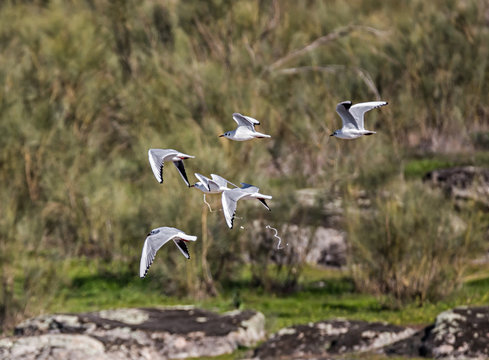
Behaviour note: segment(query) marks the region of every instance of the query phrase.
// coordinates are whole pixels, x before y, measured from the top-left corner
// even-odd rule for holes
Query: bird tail
[[[269,135],[257,132],[256,132],[252,135],[256,138],[271,138],[271,136]]]

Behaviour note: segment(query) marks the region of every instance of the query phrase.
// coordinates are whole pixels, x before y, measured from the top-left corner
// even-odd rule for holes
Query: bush
[[[347,226],[350,245],[350,266],[355,283],[359,290],[392,297],[398,304],[414,300],[422,303],[427,300],[435,300],[448,294],[461,283],[463,273],[468,257],[481,247],[482,232],[478,228],[477,215],[455,214],[450,203],[438,192],[426,188],[419,182],[398,184],[390,187],[388,191],[377,194],[372,207],[366,210],[359,210],[358,206],[350,205],[347,212]]]

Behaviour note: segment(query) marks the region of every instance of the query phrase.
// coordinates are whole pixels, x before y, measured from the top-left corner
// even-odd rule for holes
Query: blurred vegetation
[[[354,206],[349,208],[347,225],[351,250],[351,265],[353,278],[358,288],[379,294],[391,294],[398,304],[408,301],[417,301],[420,305],[427,300],[441,300],[461,285],[468,264],[467,259],[478,250],[481,254],[485,248],[483,235],[488,221],[481,221],[481,213],[464,211],[457,216],[439,191],[435,192],[419,182],[410,185],[399,182],[392,186],[383,189],[383,193],[377,195],[373,209],[366,212]]]
[[[407,187],[420,190],[416,182],[424,169],[443,163],[447,153],[466,156],[468,162],[489,163],[483,152],[476,160],[473,149],[484,150],[489,112],[489,6],[482,0],[391,1],[363,0],[348,4],[341,1],[274,1],[252,0],[224,1],[89,0],[83,1],[40,0],[7,0],[0,3],[0,259],[0,326],[8,329],[21,318],[48,310],[62,311],[63,296],[75,289],[88,289],[86,293],[74,292],[83,298],[105,286],[96,279],[113,277],[143,298],[150,287],[159,302],[171,302],[169,296],[188,296],[195,301],[226,292],[226,285],[239,280],[247,261],[241,254],[247,252],[257,255],[250,271],[263,280],[248,285],[273,290],[277,284],[297,288],[305,270],[302,265],[293,272],[286,261],[278,268],[269,265],[272,250],[258,257],[260,244],[245,227],[255,219],[275,227],[291,222],[303,226],[317,226],[322,222],[321,201],[352,196],[352,188],[372,195],[377,213],[370,219],[357,218],[351,226],[353,237],[359,236],[362,226],[377,226],[368,239],[373,252],[387,234],[379,224],[394,205],[391,227],[410,250],[420,233],[435,244],[435,221],[448,219],[449,214],[430,215],[429,210],[422,211],[430,220],[411,235],[404,230],[420,221],[417,206],[445,208],[444,199],[429,195],[418,204],[416,190],[405,191],[405,209],[379,194],[384,187],[406,177]],[[165,184],[157,184],[147,162],[148,148],[173,148],[197,157],[186,161],[187,173],[217,173],[234,182],[251,182],[273,197],[271,214],[249,201],[239,205],[235,229],[229,232],[220,211],[209,212],[198,191],[186,188],[173,167],[166,167]],[[164,225],[177,227],[200,238],[190,247],[191,259],[187,263],[171,245],[159,252],[146,280],[137,279],[141,246],[149,229]],[[379,134],[347,143],[327,136],[342,123],[334,111],[337,102],[348,99],[358,102],[379,98],[389,101],[389,106],[368,114],[366,123]],[[270,140],[236,143],[216,137],[235,125],[230,116],[235,110],[262,120],[261,130],[272,135]],[[322,190],[316,209],[303,210],[295,190],[308,187]],[[69,272],[72,262],[81,261],[94,277],[79,279]],[[129,289],[110,305],[142,304],[143,300],[129,299]],[[207,200],[218,210],[218,196]],[[435,162],[423,163],[424,155]]]

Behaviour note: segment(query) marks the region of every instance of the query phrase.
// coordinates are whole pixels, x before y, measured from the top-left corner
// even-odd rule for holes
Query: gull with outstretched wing
[[[233,118],[238,125],[237,129],[230,131],[228,131],[218,137],[225,137],[231,140],[238,141],[243,141],[250,140],[256,138],[269,138],[272,136],[255,131],[255,125],[259,125],[261,123],[259,121],[251,117],[243,115],[239,113],[233,113]]]
[[[191,241],[196,241],[198,237],[186,234],[182,231],[172,227],[159,227],[152,230],[147,236],[143,246],[140,264],[140,278],[145,278],[149,268],[153,262],[156,254],[159,249],[169,241],[172,240],[185,257],[189,259],[190,257],[186,242]]]
[[[188,155],[172,149],[149,149],[148,154],[149,161],[153,172],[155,177],[159,183],[163,183],[163,169],[165,161],[172,161],[176,167],[187,186],[191,187],[190,186],[184,167],[183,160],[191,158],[194,158],[194,156]]]
[[[364,135],[371,135],[377,133],[374,131],[366,130],[364,127],[364,114],[369,111],[376,108],[387,105],[388,103],[384,101],[376,101],[360,103],[353,105],[351,101],[345,101],[337,104],[336,111],[340,116],[342,120],[343,126],[342,128],[333,132],[330,136],[334,136],[343,139],[354,139]]]

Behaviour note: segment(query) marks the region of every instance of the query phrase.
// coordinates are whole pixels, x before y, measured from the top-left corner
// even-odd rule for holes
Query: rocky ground
[[[220,315],[204,310],[186,307],[159,309],[122,309],[79,314],[61,314],[44,316],[28,320],[16,327],[13,337],[8,337],[0,340],[0,359],[134,359],[167,359],[208,356],[215,356],[235,351],[240,346],[251,347],[264,338],[264,316],[260,313],[249,311],[237,311]]]
[[[434,324],[428,326],[421,330],[382,323],[370,323],[361,321],[331,320],[286,328],[271,336],[270,339],[254,350],[253,359],[321,359],[340,354],[350,354],[372,352],[388,355],[411,357],[422,357],[442,359],[489,359],[489,307],[478,307],[466,308],[462,307],[444,312],[438,315]]]
[[[61,314],[44,316],[27,320],[16,327],[14,335],[0,340],[0,359],[171,359],[192,357],[213,356],[234,352],[238,347],[254,347],[265,338],[263,314],[251,311],[237,311],[220,315],[207,311],[190,307],[159,309],[122,309],[79,314]],[[442,359],[489,359],[489,307],[460,307],[438,314],[435,323],[420,330],[384,323],[339,319],[328,320],[285,328],[270,336],[268,340],[248,352],[248,357],[254,359],[325,359],[340,355],[354,358],[361,353],[371,353],[409,357],[422,357]]]

